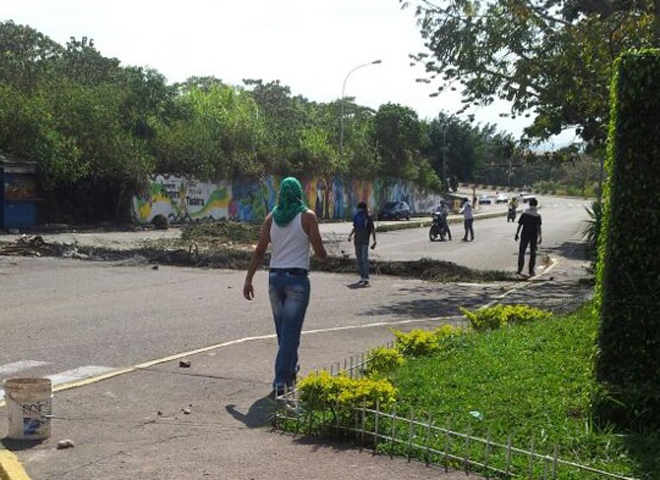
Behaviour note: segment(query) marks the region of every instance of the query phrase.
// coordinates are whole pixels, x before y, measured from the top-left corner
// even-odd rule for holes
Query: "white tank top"
[[[270,264],[270,268],[296,268],[309,269],[309,256],[310,248],[308,236],[303,230],[301,219],[302,213],[299,213],[290,223],[283,227],[278,226],[273,219],[270,230],[270,237],[272,245],[272,251]]]

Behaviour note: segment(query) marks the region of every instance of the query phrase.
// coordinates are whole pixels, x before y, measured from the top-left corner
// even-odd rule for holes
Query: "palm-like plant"
[[[598,240],[602,222],[602,203],[597,200],[592,203],[591,207],[585,207],[586,210],[589,216],[583,231],[585,242],[585,253],[587,258],[592,261],[592,267],[597,260]]]

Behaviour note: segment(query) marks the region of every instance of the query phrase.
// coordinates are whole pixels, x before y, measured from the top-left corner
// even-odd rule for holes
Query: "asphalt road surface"
[[[450,223],[453,241],[431,242],[428,237],[428,228],[417,228],[377,234],[378,244],[376,250],[369,252],[372,258],[389,261],[396,260],[415,260],[425,257],[433,259],[449,261],[475,269],[489,269],[515,271],[518,245],[513,239],[518,223],[507,222],[504,215],[496,218],[476,219],[474,223],[475,241],[465,243],[460,241],[464,233],[462,222]],[[580,240],[588,216],[585,209],[590,203],[580,199],[549,197],[539,197],[543,226],[543,241],[538,255],[548,254],[561,248],[567,244]],[[354,256],[352,245],[344,241],[350,230],[342,233],[342,227],[327,224],[322,227],[328,230],[327,237],[339,241],[334,248],[338,248],[346,254]],[[506,208],[501,205],[482,205],[474,213],[504,212]]]
[[[174,354],[237,339],[272,334],[272,320],[267,296],[265,271],[255,277],[256,299],[250,303],[241,297],[244,272],[159,266],[158,270],[138,259],[117,263],[108,263],[52,258],[0,257],[0,380],[14,376],[52,376],[54,383],[65,383]],[[356,275],[312,273],[312,300],[306,320],[305,331],[378,323],[392,324],[458,314],[457,305],[475,307],[483,305],[491,294],[501,291],[506,285],[458,285],[432,284],[412,279],[373,277],[371,289],[355,289]],[[476,241],[462,244],[460,224],[452,224],[454,240],[450,242],[429,242],[426,229],[414,229],[380,234],[374,255],[384,259],[416,259],[424,256],[443,259],[477,268],[515,269],[516,244],[513,240],[515,225],[501,217],[475,221]],[[559,251],[561,245],[577,243],[585,215],[582,201],[566,199],[541,199],[544,225],[544,247],[548,252]],[[352,254],[352,246],[344,240],[350,230],[350,223],[323,225],[325,237],[336,239],[334,249]]]

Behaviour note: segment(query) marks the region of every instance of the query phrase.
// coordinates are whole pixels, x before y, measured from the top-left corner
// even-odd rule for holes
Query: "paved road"
[[[249,303],[240,297],[244,272],[153,266],[137,261],[106,263],[66,259],[0,257],[0,379],[18,376],[50,376],[56,389],[65,384],[210,345],[216,347],[190,356],[193,368],[185,375],[174,360],[140,368],[128,374],[56,394],[55,437],[33,448],[16,447],[15,451],[32,478],[108,479],[251,478],[369,479],[398,478],[457,478],[464,473],[448,473],[403,459],[387,460],[344,448],[303,442],[263,432],[265,395],[269,388],[274,346],[264,271],[256,274],[256,299]],[[431,284],[419,280],[373,277],[373,288],[355,289],[353,275],[312,273],[313,299],[307,316],[301,356],[302,373],[329,365],[391,339],[390,329],[432,328],[457,312],[458,305],[476,309],[495,298],[542,301],[574,295],[583,262],[569,257],[559,258],[567,250],[553,249],[560,262],[540,281],[524,285],[518,282],[483,284]],[[433,244],[470,258],[489,248],[488,234],[511,238],[503,218],[478,222],[478,241],[468,244]],[[420,230],[407,232],[409,240],[400,231],[381,235],[382,244],[402,252],[431,242],[417,239]],[[576,243],[575,225],[560,229],[557,224],[545,241],[555,245]],[[75,438],[76,449],[61,452],[53,446],[61,438]],[[347,224],[334,224],[328,234],[341,235]],[[181,406],[192,406],[192,415],[181,416]],[[145,232],[145,236],[174,235],[170,232]],[[5,419],[0,411],[0,437],[4,431]],[[554,225],[553,215],[548,208],[543,214]],[[133,241],[134,236],[110,241]]]
[[[450,224],[453,238],[452,242],[430,242],[428,236],[428,228],[420,228],[390,232],[378,236],[378,247],[370,254],[374,258],[387,261],[399,260],[408,261],[424,257],[449,261],[475,269],[515,270],[518,245],[513,239],[518,223],[507,223],[505,216],[483,219],[477,218],[474,223],[475,241],[466,243],[460,241],[464,232],[460,218],[454,217],[457,222]],[[548,254],[566,246],[566,242],[574,242],[581,239],[587,215],[584,206],[590,204],[583,200],[552,197],[539,197],[543,222],[543,243],[538,254]],[[477,215],[505,211],[506,207],[499,205],[485,205],[476,210]],[[341,249],[344,253],[354,256],[351,244],[343,243]],[[329,238],[343,239],[342,231],[334,237],[328,232]]]
[[[36,259],[0,256],[0,279],[4,287],[0,290],[0,379],[22,372],[32,375],[57,375],[56,380],[62,383],[216,343],[272,333],[270,312],[265,291],[266,278],[262,271],[256,276],[257,298],[251,304],[243,300],[240,292],[245,272],[196,269],[162,266],[156,271],[150,265],[131,260],[119,263],[102,263],[50,258]],[[457,314],[459,305],[474,306],[483,304],[489,296],[505,289],[507,285],[455,285],[429,284],[422,281],[373,277],[373,288],[357,290],[353,286],[355,275],[332,275],[313,273],[313,300],[307,317],[306,328],[311,330],[383,322],[387,323]],[[477,221],[477,241],[465,244],[458,242],[431,243],[425,236],[426,228],[380,234],[376,255],[386,259],[401,259],[434,256],[481,268],[514,268],[516,245],[511,238],[515,227],[501,218]],[[576,232],[583,209],[564,202],[557,209],[549,204],[543,210],[546,228],[545,247],[555,255],[561,254],[560,245],[577,241]],[[76,235],[79,241],[128,242],[137,238],[176,235],[175,230],[151,232]],[[323,224],[326,235],[342,238],[350,229],[350,224]],[[351,252],[350,244],[342,242],[339,247]],[[67,241],[66,234],[55,239]],[[507,245],[495,250],[492,245]]]
[[[61,374],[64,378],[79,375],[86,376],[217,343],[272,333],[272,321],[266,291],[266,273],[258,272],[255,278],[256,297],[253,302],[244,301],[241,290],[245,272],[185,268],[162,266],[156,271],[149,265],[131,265],[48,258],[37,259],[0,257],[0,277],[4,286],[0,291],[0,332],[0,379],[28,367],[31,375]],[[452,287],[420,281],[375,277],[371,289],[355,289],[353,275],[312,273],[313,297],[306,320],[306,330],[434,317],[458,313],[455,304],[442,301],[451,296],[455,302],[472,305],[490,291],[499,291],[499,286]],[[71,370],[82,367],[83,371],[77,373]]]

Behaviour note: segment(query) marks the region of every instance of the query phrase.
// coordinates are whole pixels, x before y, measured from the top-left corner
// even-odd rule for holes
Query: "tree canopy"
[[[415,60],[424,64],[430,80],[439,82],[438,91],[461,85],[466,108],[476,105],[491,105],[496,98],[511,101],[511,115],[533,115],[533,122],[525,133],[530,139],[545,140],[565,129],[572,128],[591,146],[601,146],[605,140],[609,115],[609,86],[613,61],[623,50],[656,46],[660,44],[660,0],[444,0],[435,3],[427,0],[399,0],[404,7],[414,6],[427,51],[412,56]]]
[[[499,144],[501,137],[492,126],[479,127],[439,111],[437,120],[420,119],[414,109],[389,102],[375,110],[358,104],[350,96],[324,104],[294,94],[277,80],[246,79],[242,85],[228,85],[215,76],[191,77],[183,83],[168,84],[162,74],[152,69],[122,65],[120,59],[104,57],[90,38],[72,38],[63,47],[30,27],[0,21],[0,151],[38,162],[42,196],[57,206],[51,220],[106,220],[128,215],[131,199],[149,175],[156,173],[195,177],[203,181],[267,175],[298,176],[340,175],[350,179],[400,178],[437,191],[448,186],[441,181],[444,172],[455,180],[473,181],[483,165],[503,162],[504,151],[485,146]],[[438,142],[437,121],[449,126],[443,133],[444,142]]]

